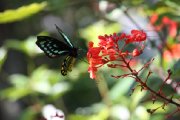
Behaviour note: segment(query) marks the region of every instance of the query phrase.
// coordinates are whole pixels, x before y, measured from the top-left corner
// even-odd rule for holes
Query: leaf
[[[10,76],[9,77],[10,81],[13,86],[17,88],[20,88],[25,87],[25,85],[27,90],[27,86],[26,85],[28,85],[27,81],[28,83],[28,77],[21,74],[14,74]]]
[[[31,90],[30,92],[28,88],[25,87],[27,86],[20,88],[13,87],[5,89],[0,92],[0,96],[3,98],[7,98],[12,101],[15,101],[23,97],[28,95],[29,93],[30,95]]]
[[[35,107],[38,107],[36,106],[32,106],[34,107],[30,107],[22,111],[22,114],[21,112],[19,120],[35,120],[36,118],[37,113],[38,115],[37,111],[39,110],[34,110]]]
[[[7,88],[1,91],[0,92],[0,96],[3,98],[7,98],[11,100],[15,100],[14,101],[23,97],[29,94],[30,92],[31,94],[31,91],[29,87],[28,81],[28,77],[25,76],[20,74],[16,74],[9,76],[9,79],[11,83],[13,86]]]
[[[0,48],[0,71],[3,64],[6,59],[7,55],[7,50],[3,48]]]
[[[143,90],[142,92],[140,87],[136,87],[136,88],[131,97],[131,107],[130,105],[131,109],[135,109],[141,101],[142,99],[145,95],[147,91]]]
[[[155,109],[163,105],[163,102],[157,101],[153,104],[153,103],[154,102],[150,101],[145,103],[144,104],[143,106],[147,109]],[[170,110],[170,106],[168,104],[165,108],[165,110],[161,108],[160,108],[156,111],[154,112],[157,113],[164,113]]]
[[[107,120],[107,118],[108,118],[110,113],[108,108],[104,107],[106,108],[104,108],[99,111],[97,111],[99,112],[94,114],[90,115],[92,114],[88,115],[78,114],[73,114],[68,116],[68,120]],[[84,108],[84,111],[86,111],[86,108]]]
[[[80,115],[74,114],[67,116],[68,120],[89,120],[89,116]]]
[[[132,116],[132,118],[136,118],[138,120],[149,120],[150,116],[150,115],[147,111],[147,109],[143,106],[137,106],[137,107]]]
[[[47,5],[47,3],[45,2],[41,2],[43,3],[33,3],[29,5],[20,7],[16,9],[12,10],[12,9],[7,10],[3,12],[0,12],[0,23],[9,23],[19,21],[31,16],[32,15],[37,13],[44,9]]]
[[[37,46],[35,43],[37,39],[35,36],[31,36],[29,37],[23,41],[11,39],[9,39],[6,41],[4,46],[8,48],[9,50],[9,48],[17,50],[22,52],[31,57],[33,57],[37,55],[42,52]]]
[[[31,89],[34,91],[45,94],[50,95],[56,97],[60,97],[58,96],[62,95],[70,89],[70,85],[66,82],[62,82],[63,78],[61,78],[59,73],[45,68],[45,67],[41,66],[43,67],[40,67],[33,71],[33,72],[30,79]]]
[[[115,32],[119,32],[119,24],[117,23],[110,23],[110,24],[104,21],[100,21],[95,23],[94,24],[87,27],[83,29],[82,29],[79,31],[81,36],[82,37],[89,41],[92,40],[94,40],[92,41],[96,44],[98,41],[98,36],[101,35],[107,34],[111,34]]]
[[[134,81],[135,80],[133,80],[130,78],[125,78],[123,79],[119,79],[118,83],[115,85],[113,87],[110,92],[110,98],[114,101],[118,101],[118,99],[120,99],[123,95],[127,94],[127,93],[129,90]]]
[[[179,78],[180,76],[180,58],[174,65],[172,71],[173,69],[173,73],[171,77],[175,79],[175,78]]]

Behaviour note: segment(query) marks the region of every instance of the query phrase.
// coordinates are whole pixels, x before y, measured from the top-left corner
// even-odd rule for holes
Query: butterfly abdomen
[[[72,71],[72,68],[75,62],[76,58],[71,56],[67,56],[63,62],[61,68],[61,73],[63,76],[67,75],[68,70],[69,72]]]

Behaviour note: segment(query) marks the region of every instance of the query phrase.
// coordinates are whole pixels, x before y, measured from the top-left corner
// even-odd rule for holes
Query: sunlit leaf
[[[37,13],[44,9],[47,5],[47,3],[45,2],[41,2],[43,3],[33,3],[29,5],[20,7],[16,9],[12,10],[10,10],[10,9],[0,13],[0,23],[8,23],[12,22],[19,21],[26,18],[31,16],[32,15]]]
[[[5,48],[0,48],[0,71],[3,64],[6,59],[7,55],[7,52]]]
[[[111,116],[114,118],[112,119],[123,120],[129,120],[130,118],[130,112],[127,107],[120,105],[116,105],[112,107],[112,109]],[[120,114],[121,113],[123,114]]]
[[[89,120],[89,117],[84,115],[80,115],[75,114],[67,116],[68,120]]]
[[[157,101],[153,104],[153,102],[151,101],[147,102],[143,105],[147,108],[145,109],[155,109],[163,105],[163,102]],[[166,113],[169,109],[170,106],[168,104],[165,108],[165,110],[161,108],[156,111],[155,113]]]
[[[79,31],[81,36],[87,40],[87,41],[91,41],[95,42],[95,45],[98,41],[98,36],[101,35],[107,34],[111,34],[115,32],[119,32],[120,28],[119,29],[119,24],[117,23],[110,23],[112,24],[107,23],[104,21],[100,21],[95,23],[94,24],[89,26],[84,29],[82,29]]]
[[[56,99],[62,95],[70,89],[70,87],[69,83],[65,82],[62,82],[63,79],[60,79],[60,73],[48,69],[44,67],[39,67],[29,76],[22,75],[20,74],[16,74],[9,76],[10,84],[11,82],[12,86],[1,91],[0,92],[1,97],[6,98],[13,100],[16,100],[28,95],[31,95],[37,93],[46,94],[50,96],[55,99],[56,97]]]
[[[23,97],[28,95],[31,91],[29,91],[29,89],[24,86],[22,86],[22,88],[11,87],[3,90],[0,92],[1,97],[3,98],[7,98],[13,101],[15,101]]]
[[[109,109],[105,107],[106,108],[101,109],[97,114],[87,115],[82,115],[78,114],[70,115],[68,117],[69,120],[107,120],[109,116],[110,112],[109,114]]]
[[[130,105],[131,109],[132,109],[136,108],[139,103],[140,103],[142,99],[145,95],[147,91],[143,90],[144,91],[141,91],[141,87],[136,87],[136,88],[131,97],[131,107]]]
[[[35,56],[40,53],[42,53],[42,52],[37,46],[35,42],[36,42],[37,38],[38,37],[32,36],[30,38],[29,36],[26,40],[22,41],[11,39],[7,40],[5,43],[5,47],[17,50],[24,53],[29,56],[31,57]]]
[[[42,93],[51,95],[54,96],[52,95],[58,96],[56,95],[61,95],[66,92],[70,88],[69,84],[64,82],[59,82],[63,80],[63,78],[61,78],[60,73],[47,69],[44,67],[40,67],[34,71],[31,76],[30,81],[32,85],[32,87],[31,85],[32,90]]]
[[[28,81],[28,77],[25,76],[20,74],[15,74],[13,75],[12,75],[8,78],[10,78],[10,82],[12,83],[14,87],[19,88],[25,87],[25,85],[26,85]],[[27,86],[26,87],[27,89]]]
[[[147,111],[147,109],[143,106],[138,106],[135,111],[133,115],[136,115],[132,117],[135,118],[137,118],[139,120],[149,120],[150,115]]]

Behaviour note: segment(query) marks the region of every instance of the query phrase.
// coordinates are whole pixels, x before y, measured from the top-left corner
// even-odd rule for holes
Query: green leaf
[[[23,41],[16,40],[10,39],[6,41],[4,46],[8,48],[14,49],[22,52],[31,57],[33,57],[37,55],[41,52],[43,51],[39,49],[35,42],[36,42],[37,38],[35,36],[31,36],[29,37]]]
[[[6,59],[7,55],[7,50],[4,48],[0,48],[0,71],[3,64]]]
[[[180,58],[174,65],[172,70],[173,70],[172,78],[176,79],[174,78],[180,78]]]
[[[109,114],[109,109],[108,108],[104,108],[100,110],[97,114],[89,115],[83,115],[73,114],[68,116],[68,120],[107,120],[107,117],[108,119],[110,112]]]
[[[29,56],[34,56],[38,54],[40,52],[41,52],[38,47],[37,47],[35,43],[37,39],[38,38],[34,36],[30,36],[32,37],[28,37],[23,43],[22,41],[22,48],[23,52],[24,52]]]
[[[12,10],[10,9],[0,13],[0,23],[9,23],[19,21],[31,16],[32,15],[37,13],[44,9],[47,5],[47,3],[45,2],[41,2],[43,3],[33,3],[29,5],[20,7],[16,9]]]
[[[9,77],[10,81],[13,85],[13,86],[17,88],[21,88],[28,84],[27,81],[28,83],[28,77],[21,74],[14,74]],[[27,86],[26,87],[27,89]]]
[[[147,102],[143,105],[143,106],[148,109],[155,109],[163,105],[163,102],[157,101],[153,104],[153,102],[151,101]],[[166,107],[165,105],[165,110],[161,108],[159,108],[156,112],[155,110],[156,115],[158,113],[165,113],[170,110],[170,106],[168,104]]]
[[[31,92],[30,87],[28,83],[28,77],[25,76],[20,74],[13,74],[15,75],[11,75],[9,78],[10,81],[13,86],[5,89],[1,91],[0,92],[0,96],[3,98],[7,98],[11,100],[15,100],[14,101],[23,97],[27,95]]]
[[[31,88],[32,90],[37,92],[49,95],[56,97],[64,94],[64,93],[70,89],[70,85],[66,82],[61,81],[64,79],[60,76],[59,72],[56,72],[52,70],[47,69],[44,67],[40,67],[35,70],[34,71],[31,76],[30,81],[31,86],[32,84]]]
[[[138,120],[149,120],[150,115],[147,111],[147,109],[143,106],[137,106],[137,107],[132,116],[132,118],[136,119],[135,118]]]
[[[30,95],[31,90],[30,92],[28,88],[25,87],[27,86],[22,86],[22,88],[19,88],[13,87],[5,89],[0,92],[0,96],[3,98],[8,98],[10,100],[15,101],[23,97],[28,95],[29,93]]]
[[[34,110],[34,107],[30,107],[24,110],[23,111],[21,115],[20,113],[20,120],[35,120],[36,118],[36,116],[38,113],[37,114],[38,110]]]
[[[107,34],[111,34],[115,32],[119,32],[120,28],[119,29],[119,24],[117,23],[110,23],[110,24],[104,21],[100,21],[95,23],[94,24],[89,26],[85,28],[80,30],[79,32],[80,32],[81,37],[85,38],[86,40],[95,42],[95,45],[98,41],[98,36],[101,35]]]
[[[143,90],[142,92],[140,87],[136,87],[136,88],[131,97],[131,106],[130,106],[132,110],[136,108],[142,99],[145,95],[147,91]]]
[[[89,120],[89,116],[79,115],[74,114],[72,115],[67,116],[68,120]]]
[[[127,94],[127,93],[129,90],[131,85],[133,84],[134,80],[130,78],[125,78],[123,79],[119,79],[119,82],[114,86],[113,87],[110,91],[110,98],[115,101],[116,101],[122,97],[123,95]]]

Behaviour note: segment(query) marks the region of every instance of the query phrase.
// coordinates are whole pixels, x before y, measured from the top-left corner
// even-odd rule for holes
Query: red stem
[[[138,74],[131,74],[134,75],[139,83],[143,86],[147,88],[150,92],[154,94],[160,98],[164,99],[165,100],[169,103],[171,103],[177,106],[178,107],[180,107],[180,104],[177,103],[171,99],[166,98],[168,97],[163,96],[159,93],[158,93],[150,88],[151,87],[148,87],[146,83],[145,83],[139,78]],[[127,66],[127,67],[130,71],[130,72],[134,73],[134,71],[128,63],[123,56],[121,57],[123,61]]]

